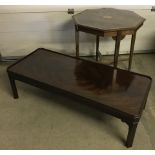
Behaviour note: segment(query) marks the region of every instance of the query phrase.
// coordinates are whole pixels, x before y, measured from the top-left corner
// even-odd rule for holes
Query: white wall
[[[24,55],[29,53],[37,48],[42,47],[47,48],[58,51],[71,54],[75,53],[74,32],[74,25],[72,19],[72,15],[67,14],[67,8],[75,8],[76,13],[83,10],[87,8],[101,8],[105,6],[69,6],[0,6],[0,52],[2,56],[15,56]],[[135,52],[139,52],[147,50],[151,51],[155,50],[155,12],[150,11],[151,6],[109,6],[113,7],[133,10],[140,15],[147,19],[146,20],[142,28],[138,31],[137,36],[135,47]],[[95,53],[95,36],[90,34],[80,33],[80,41],[81,39],[80,48],[80,52],[82,55],[93,54]],[[100,51],[104,54],[112,54],[114,49],[114,41],[110,38],[104,38],[104,42],[101,42]],[[129,51],[130,41],[130,36],[127,36],[121,43],[121,53],[126,53]]]

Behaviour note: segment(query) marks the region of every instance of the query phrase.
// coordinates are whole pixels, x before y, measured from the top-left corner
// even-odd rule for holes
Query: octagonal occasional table
[[[132,11],[115,9],[111,8],[103,8],[101,9],[89,9],[85,10],[80,13],[73,15],[73,19],[75,24],[75,32],[76,52],[76,57],[79,57],[79,31],[80,31],[97,35],[96,36],[96,61],[98,61],[100,53],[99,50],[99,42],[100,36],[105,37],[103,36],[108,36],[112,37],[115,41],[114,62],[114,67],[117,67],[119,53],[120,45],[121,40],[127,35],[132,35],[131,40],[130,50],[129,59],[128,70],[132,69],[131,68],[133,54],[135,41],[136,35],[137,30],[142,26],[145,20],[145,19]]]

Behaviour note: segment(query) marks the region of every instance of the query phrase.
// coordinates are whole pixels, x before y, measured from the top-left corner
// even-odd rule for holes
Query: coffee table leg
[[[75,36],[76,50],[76,57],[79,57],[79,32],[77,27],[75,25]]]
[[[15,82],[15,80],[8,74],[10,82],[11,88],[12,88],[13,96],[15,99],[18,98],[18,94]]]
[[[131,70],[131,67],[133,55],[134,48],[136,36],[136,32],[135,31],[133,35],[132,33],[131,43],[130,50],[129,61],[128,70]]]
[[[133,142],[136,130],[138,123],[139,122],[133,122],[129,124],[127,125],[129,125],[129,129],[127,138],[126,145],[128,147],[132,147]]]
[[[97,35],[96,38],[96,61],[98,61],[99,57],[99,35]]]
[[[119,54],[120,42],[121,38],[121,34],[119,31],[117,34],[115,45],[114,59],[114,67],[117,67],[118,59]]]

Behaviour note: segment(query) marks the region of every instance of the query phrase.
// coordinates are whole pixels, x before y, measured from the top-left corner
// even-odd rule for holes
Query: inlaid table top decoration
[[[127,35],[132,35],[131,40],[130,52],[129,59],[128,70],[132,69],[131,68],[133,54],[134,50],[134,46],[136,37],[136,33],[138,29],[142,26],[145,20],[144,18],[132,11],[116,9],[112,8],[103,8],[101,9],[89,9],[85,10],[80,13],[73,15],[73,19],[75,24],[75,31],[76,51],[76,56],[79,57],[79,33],[80,31],[93,34],[96,35],[96,58],[97,62],[101,54],[99,50],[99,41],[100,37],[108,36],[112,37],[115,41],[114,62],[114,67],[117,67],[119,53],[120,45],[121,40]]]
[[[62,54],[56,52],[41,48],[39,48],[27,56],[23,58],[7,68],[7,70],[14,98],[18,98],[17,88],[15,82],[17,80],[37,87],[51,92],[55,91],[67,97],[71,97],[79,101],[79,104],[84,103],[88,106],[118,118],[127,123],[129,127],[128,134],[126,142],[126,147],[131,147],[133,143],[134,136],[136,131],[136,128],[140,119],[146,104],[148,94],[150,89],[151,83],[151,78],[148,76],[139,74],[105,65],[101,63],[70,56]]]

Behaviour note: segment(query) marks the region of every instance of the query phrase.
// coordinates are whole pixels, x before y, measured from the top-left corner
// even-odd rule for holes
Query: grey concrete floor
[[[19,99],[13,99],[6,71],[7,66],[12,63],[0,63],[0,149],[127,149],[124,144],[127,134],[128,129],[127,125],[118,119],[95,110],[82,104],[79,104],[78,101],[68,98],[52,92],[50,93],[17,81],[17,86],[19,94]],[[133,60],[132,71],[144,74],[149,75],[153,78],[152,86],[149,95],[146,107],[138,126],[134,142],[133,147],[129,149],[155,149],[155,86],[154,82],[155,76],[155,54],[142,54],[140,55],[135,55]],[[120,59],[119,64],[121,68],[126,68],[127,64],[127,61],[121,61],[127,56],[121,56]],[[103,57],[106,63],[112,60],[112,57]]]

